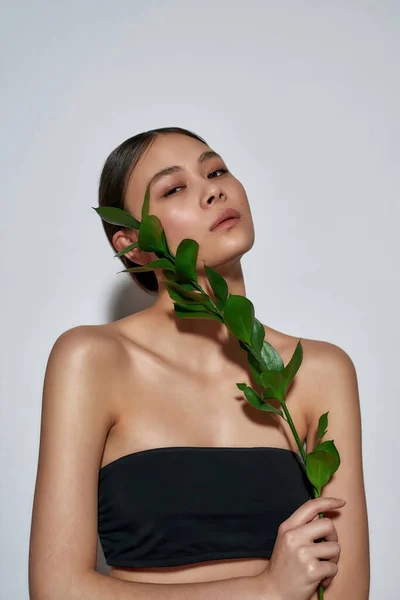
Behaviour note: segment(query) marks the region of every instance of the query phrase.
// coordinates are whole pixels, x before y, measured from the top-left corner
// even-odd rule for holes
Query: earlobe
[[[144,265],[148,263],[152,260],[149,254],[138,248],[135,248],[135,249],[127,253],[126,255],[131,261],[140,265]]]

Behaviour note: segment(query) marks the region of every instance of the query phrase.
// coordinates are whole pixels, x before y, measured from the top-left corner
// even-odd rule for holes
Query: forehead
[[[144,192],[150,180],[155,173],[162,169],[175,165],[180,165],[184,168],[194,167],[200,154],[206,150],[211,150],[210,147],[199,140],[182,134],[164,134],[156,138],[142,156],[135,167],[130,177],[129,187],[133,187],[137,190],[140,189]]]

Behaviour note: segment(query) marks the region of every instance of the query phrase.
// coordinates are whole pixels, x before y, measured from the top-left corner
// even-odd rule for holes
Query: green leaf
[[[174,308],[177,308],[176,307],[184,312],[188,312],[192,313],[196,312],[200,312],[206,315],[210,314],[208,309],[204,306],[199,304],[183,304],[178,301],[174,301]]]
[[[262,402],[261,398],[248,384],[244,390],[245,399],[257,409],[261,408]]]
[[[175,257],[170,249],[165,233],[164,228],[162,231],[162,247],[164,248],[163,253],[168,258],[175,264]]]
[[[186,289],[174,281],[166,280],[164,283],[172,300],[176,301],[180,303],[184,304],[209,305],[209,300],[208,296],[203,294],[200,292],[193,292]]]
[[[251,301],[247,298],[241,295],[229,294],[223,312],[225,324],[233,336],[246,343],[251,344],[252,333],[254,324],[254,307]]]
[[[200,298],[200,304],[203,304],[209,306],[210,310],[214,310],[212,305],[208,296],[201,293],[193,282],[182,278],[182,276],[178,276],[175,272],[169,271],[166,274],[168,280],[175,283],[185,290],[197,294],[195,298]]]
[[[204,265],[206,275],[213,291],[215,298],[215,302],[218,308],[223,311],[225,306],[228,295],[228,285],[225,279],[216,271],[210,267],[206,265]]]
[[[276,399],[282,403],[285,393],[285,381],[282,373],[278,371],[269,370],[267,371],[263,371],[260,376],[262,386],[266,388],[263,392],[263,398],[272,398]]]
[[[182,277],[177,275],[176,272],[173,272],[169,271],[168,274],[168,280],[174,282],[179,285],[186,290],[198,293],[198,289],[194,283],[185,279],[182,279]],[[206,301],[209,302],[209,299]],[[212,306],[211,303],[210,306]],[[202,294],[205,297],[204,295]]]
[[[256,317],[254,320],[254,324],[252,334],[252,345],[257,351],[261,353],[261,351],[263,343],[265,336],[265,331],[264,327],[261,323]]]
[[[140,229],[141,223],[125,210],[114,207],[104,206],[98,207],[92,207],[103,220],[108,223],[123,227],[130,228]]]
[[[320,496],[322,489],[331,478],[331,472],[334,460],[334,457],[327,451],[322,450],[320,451],[314,451],[306,455],[306,472],[309,480],[317,490]]]
[[[318,425],[316,445],[319,443],[322,438],[326,434],[328,422],[328,415],[330,411],[327,412],[320,416]]]
[[[223,320],[217,315],[204,310],[201,305],[194,305],[190,306],[181,304],[175,301],[174,306],[174,310],[177,316],[183,318],[207,318],[215,320],[219,322],[223,323]]]
[[[140,226],[138,240],[139,246],[143,251],[150,252],[157,252],[155,251],[167,252],[164,243],[162,224],[156,215],[149,215],[143,219]]]
[[[295,350],[289,362],[284,368],[284,374],[286,382],[286,388],[290,384],[298,370],[302,362],[303,356],[303,351],[300,339]]]
[[[175,271],[169,271],[165,273],[165,277],[170,281],[174,281],[178,283],[178,279],[176,274]]]
[[[246,383],[236,383],[237,387],[242,391],[244,391],[246,389],[247,385]]]
[[[335,445],[333,440],[327,440],[319,444],[313,451],[321,451],[323,450],[329,453],[333,458],[331,466],[331,476],[336,472],[339,467],[341,462],[339,453]]]
[[[197,282],[197,271],[196,273],[197,258],[199,249],[199,245],[195,240],[189,239],[183,239],[180,243],[177,249],[175,263],[175,269],[178,276],[193,281]]]
[[[194,284],[190,281],[184,280],[180,277],[175,274],[175,278],[170,279],[185,289],[185,290],[197,293],[201,293],[201,295],[205,298],[204,302],[209,302],[209,298],[200,292],[198,292],[198,290]],[[212,306],[211,303],[210,306]]]
[[[250,386],[245,383],[236,383],[237,387],[242,391],[243,391],[247,401],[251,404],[256,408],[260,410],[276,413],[285,418],[282,411],[274,407],[269,404],[264,402],[258,393]]]
[[[248,352],[247,356],[250,369],[250,370],[255,381],[258,385],[262,385],[260,376],[262,371],[260,367],[258,362],[251,353],[252,352]],[[241,348],[247,351],[247,348],[243,347]],[[238,343],[241,344],[241,342]]]
[[[138,242],[135,242],[131,244],[124,248],[116,254],[115,253],[114,257],[119,257],[126,254],[127,253],[138,246]]]
[[[160,259],[151,262],[141,266],[129,268],[119,272],[119,273],[124,272],[141,272],[150,271],[156,269],[164,269],[166,270],[175,268],[173,264],[167,259]]]
[[[284,365],[283,361],[281,357],[277,351],[271,344],[264,340],[262,346],[261,351],[261,355],[263,362],[266,366],[266,368],[271,370],[278,371],[284,371]]]
[[[279,414],[285,421],[286,419],[282,410],[278,409],[267,403],[263,402],[260,406],[259,409],[261,410],[273,412]]]
[[[150,189],[151,188],[147,187],[142,208],[141,217],[142,215],[142,222],[149,214],[149,205],[150,193]]]

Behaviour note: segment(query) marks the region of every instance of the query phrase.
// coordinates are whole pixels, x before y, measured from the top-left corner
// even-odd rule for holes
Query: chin
[[[250,231],[243,231],[231,236],[221,236],[214,240],[212,244],[210,243],[206,247],[205,252],[201,252],[201,246],[199,250],[199,259],[201,263],[203,262],[210,267],[221,265],[240,259],[245,254],[253,247],[255,239],[254,228]]]

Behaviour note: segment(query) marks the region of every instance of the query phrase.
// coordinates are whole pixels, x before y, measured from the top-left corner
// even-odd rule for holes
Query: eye
[[[227,169],[223,168],[216,170],[210,173],[209,176],[214,174],[215,173],[219,172],[226,173],[227,171]]]
[[[174,187],[169,189],[166,193],[162,195],[162,197],[166,197],[174,194],[175,193],[174,189],[175,190],[179,189],[184,186],[176,186]],[[223,174],[227,172],[227,169],[223,168],[212,171],[212,172],[208,174],[209,179],[214,177],[209,177],[216,173],[220,172]]]
[[[174,190],[178,189],[183,186],[175,186],[177,187],[170,188],[166,193],[162,195],[162,197],[166,197],[172,195],[174,192]]]

